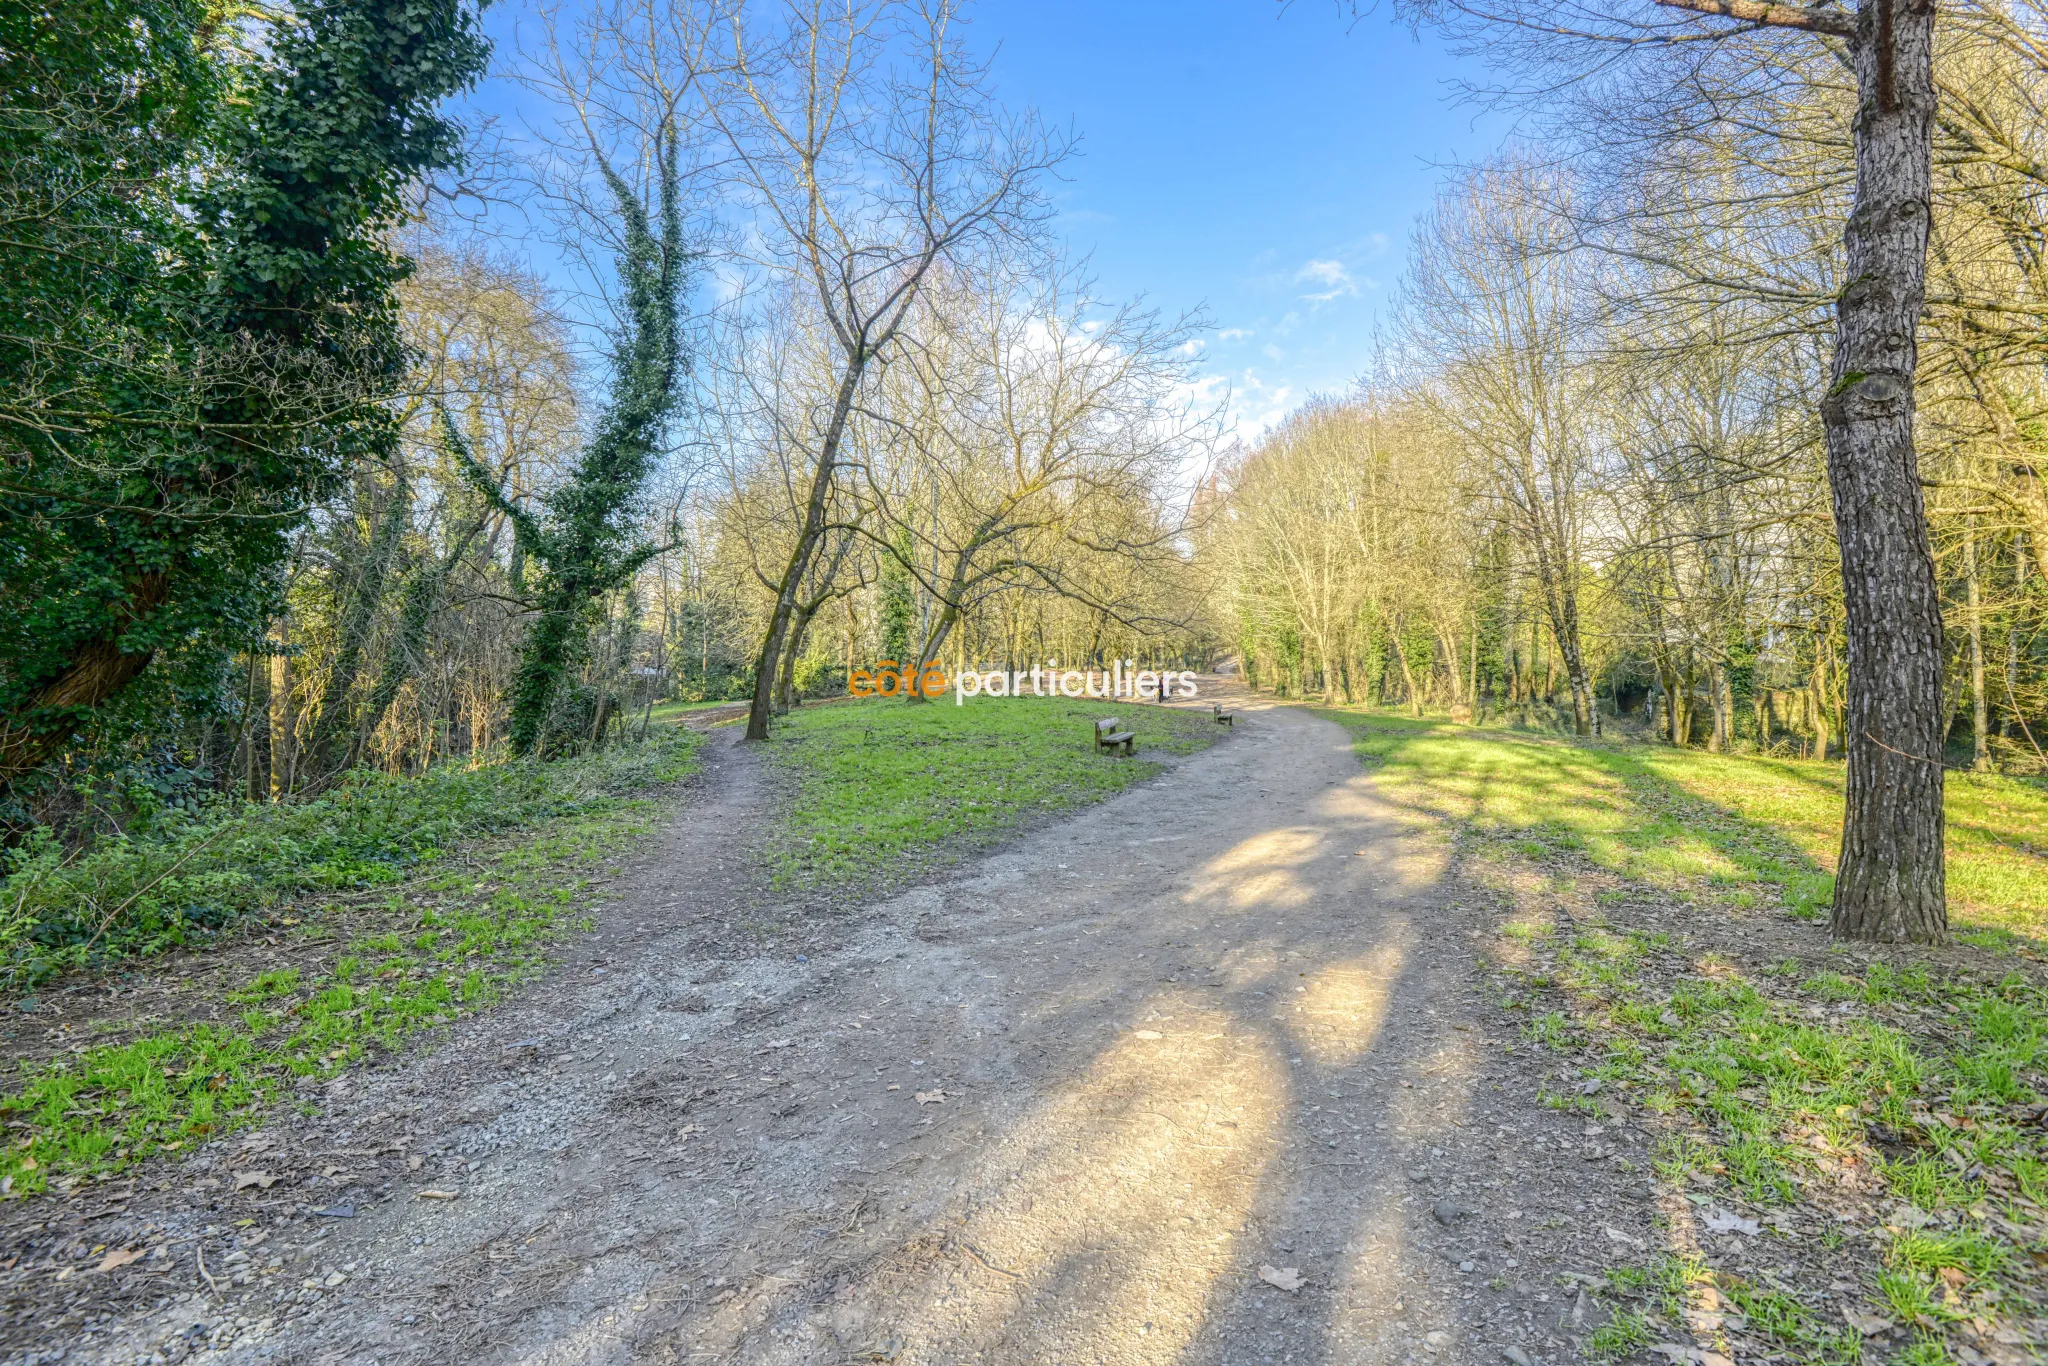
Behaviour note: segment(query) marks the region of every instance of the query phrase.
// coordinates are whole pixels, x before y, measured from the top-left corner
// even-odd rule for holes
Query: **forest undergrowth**
[[[1,1088],[0,1194],[69,1189],[253,1121],[271,1104],[488,1002],[544,965],[551,940],[584,922],[584,895],[603,863],[650,830],[661,809],[658,792],[697,771],[700,736],[677,726],[641,742],[559,761],[505,760],[400,779],[363,773],[313,801],[232,805],[161,823],[147,835],[114,837],[68,855],[47,841],[20,852],[0,890],[9,911],[6,1052],[18,1070]]]

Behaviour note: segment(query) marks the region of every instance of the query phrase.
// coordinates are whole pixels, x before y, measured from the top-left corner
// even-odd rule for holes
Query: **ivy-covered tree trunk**
[[[550,594],[542,603],[526,635],[511,691],[510,739],[515,752],[523,754],[545,749],[557,697],[564,681],[583,658],[589,630],[588,600],[571,588]]]
[[[655,132],[657,234],[646,207],[600,152],[593,154],[623,223],[623,246],[617,263],[627,312],[613,352],[610,403],[567,482],[546,497],[541,518],[507,498],[493,476],[474,460],[446,412],[441,415],[444,438],[475,484],[510,521],[526,565],[542,571],[529,603],[534,611],[512,690],[510,737],[516,753],[548,749],[553,721],[564,689],[588,647],[593,602],[629,580],[661,549],[642,538],[637,517],[645,484],[660,455],[684,360],[677,312],[690,255],[682,236],[677,129],[666,124]]]
[[[321,689],[308,754],[311,780],[316,784],[325,781],[341,766],[340,762],[351,730],[349,711],[378,612],[384,600],[387,578],[412,514],[412,485],[402,467],[376,516],[368,546],[349,585],[347,601],[341,613],[334,659]]]

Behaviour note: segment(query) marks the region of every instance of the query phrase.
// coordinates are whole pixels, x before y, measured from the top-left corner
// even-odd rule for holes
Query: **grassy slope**
[[[120,845],[49,876],[150,891],[149,933],[111,936],[140,954],[194,944],[177,909],[206,893],[233,892],[237,929],[268,933],[270,948],[231,957],[227,981],[177,992],[175,1021],[102,1020],[113,1040],[74,1042],[47,1061],[26,1061],[0,1107],[13,1139],[0,1152],[0,1191],[27,1192],[110,1174],[158,1150],[173,1150],[250,1121],[294,1081],[330,1077],[363,1057],[486,1002],[543,962],[547,943],[573,919],[590,867],[646,831],[654,807],[639,793],[693,772],[698,736],[675,729],[639,744],[554,764],[509,763],[409,780],[373,780],[355,791],[295,806],[230,812],[161,844]],[[118,891],[101,893],[130,915],[144,898]],[[55,898],[61,882],[33,888],[37,900]],[[517,831],[517,841],[482,837]],[[309,849],[330,857],[308,864]]]
[[[872,877],[901,859],[962,838],[970,840],[1107,797],[1160,771],[1148,753],[1189,753],[1214,741],[1217,729],[1208,714],[1139,705],[1032,698],[972,699],[959,706],[950,699],[915,705],[884,698],[795,711],[777,728],[773,757],[798,775],[798,796],[775,848],[778,882],[797,884]],[[1114,714],[1137,735],[1136,759],[1094,753],[1091,728],[1094,718]]]
[[[1713,1282],[1769,1348],[1814,1362],[1858,1361],[1895,1342],[1897,1359],[1927,1366],[1994,1346],[1997,1332],[2038,1333],[2048,1239],[2048,1141],[2037,1119],[2048,1083],[2048,1002],[2037,975],[1968,967],[1952,955],[1894,964],[1877,955],[1838,954],[1820,971],[1794,958],[1747,966],[1716,950],[1745,918],[1782,912],[1807,920],[1824,913],[1831,886],[1826,866],[1840,819],[1840,770],[1828,765],[1719,756],[1615,743],[1590,745],[1347,711],[1338,714],[1391,797],[1450,819],[1465,831],[1468,861],[1509,905],[1496,976],[1504,1005],[1527,1013],[1531,1038],[1576,1062],[1579,1082],[1551,1099],[1591,1109],[1600,1090],[1665,1117],[1659,1174],[1696,1204],[1719,1186],[1761,1211],[1797,1207],[1820,1222],[1824,1250],[1859,1239],[1873,1266],[1863,1291],[1906,1336],[1866,1341],[1838,1316],[1791,1289],[1713,1277],[1683,1253],[1610,1274],[1645,1306],[1618,1316],[1602,1342],[1616,1356],[1683,1331],[1687,1310]],[[1962,936],[2015,961],[2034,958],[2048,933],[2048,792],[2024,781],[1969,775],[1952,780],[1949,805],[1952,914]],[[1693,909],[1682,936],[1621,926],[1601,914],[1650,892]]]

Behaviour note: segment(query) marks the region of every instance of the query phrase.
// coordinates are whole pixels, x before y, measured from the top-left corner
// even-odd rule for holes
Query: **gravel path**
[[[1653,1199],[1639,1130],[1541,1108],[1542,1067],[1480,991],[1478,899],[1462,891],[1445,837],[1379,798],[1335,724],[1251,700],[1231,737],[1150,782],[881,905],[839,908],[792,948],[762,899],[747,840],[773,799],[745,754],[721,747],[706,792],[619,885],[583,955],[515,1003],[461,1024],[449,1045],[327,1095],[321,1116],[254,1141],[355,1153],[368,1199],[354,1216],[291,1225],[196,1293],[63,1359],[431,1363],[1206,1363],[1574,1360],[1600,1309],[1568,1282],[1652,1244]]]

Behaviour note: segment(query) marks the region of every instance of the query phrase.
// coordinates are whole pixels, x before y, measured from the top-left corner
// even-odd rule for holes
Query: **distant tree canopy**
[[[291,532],[353,464],[390,451],[399,421],[388,399],[407,375],[394,292],[411,265],[385,245],[409,181],[457,161],[459,130],[434,110],[481,73],[488,50],[463,0],[316,0],[264,19],[200,0],[83,0],[58,6],[7,6],[0,18],[0,531],[0,783],[13,784],[69,742],[92,712],[122,695],[157,658],[168,682],[199,686],[228,648],[257,641],[280,597]]]

